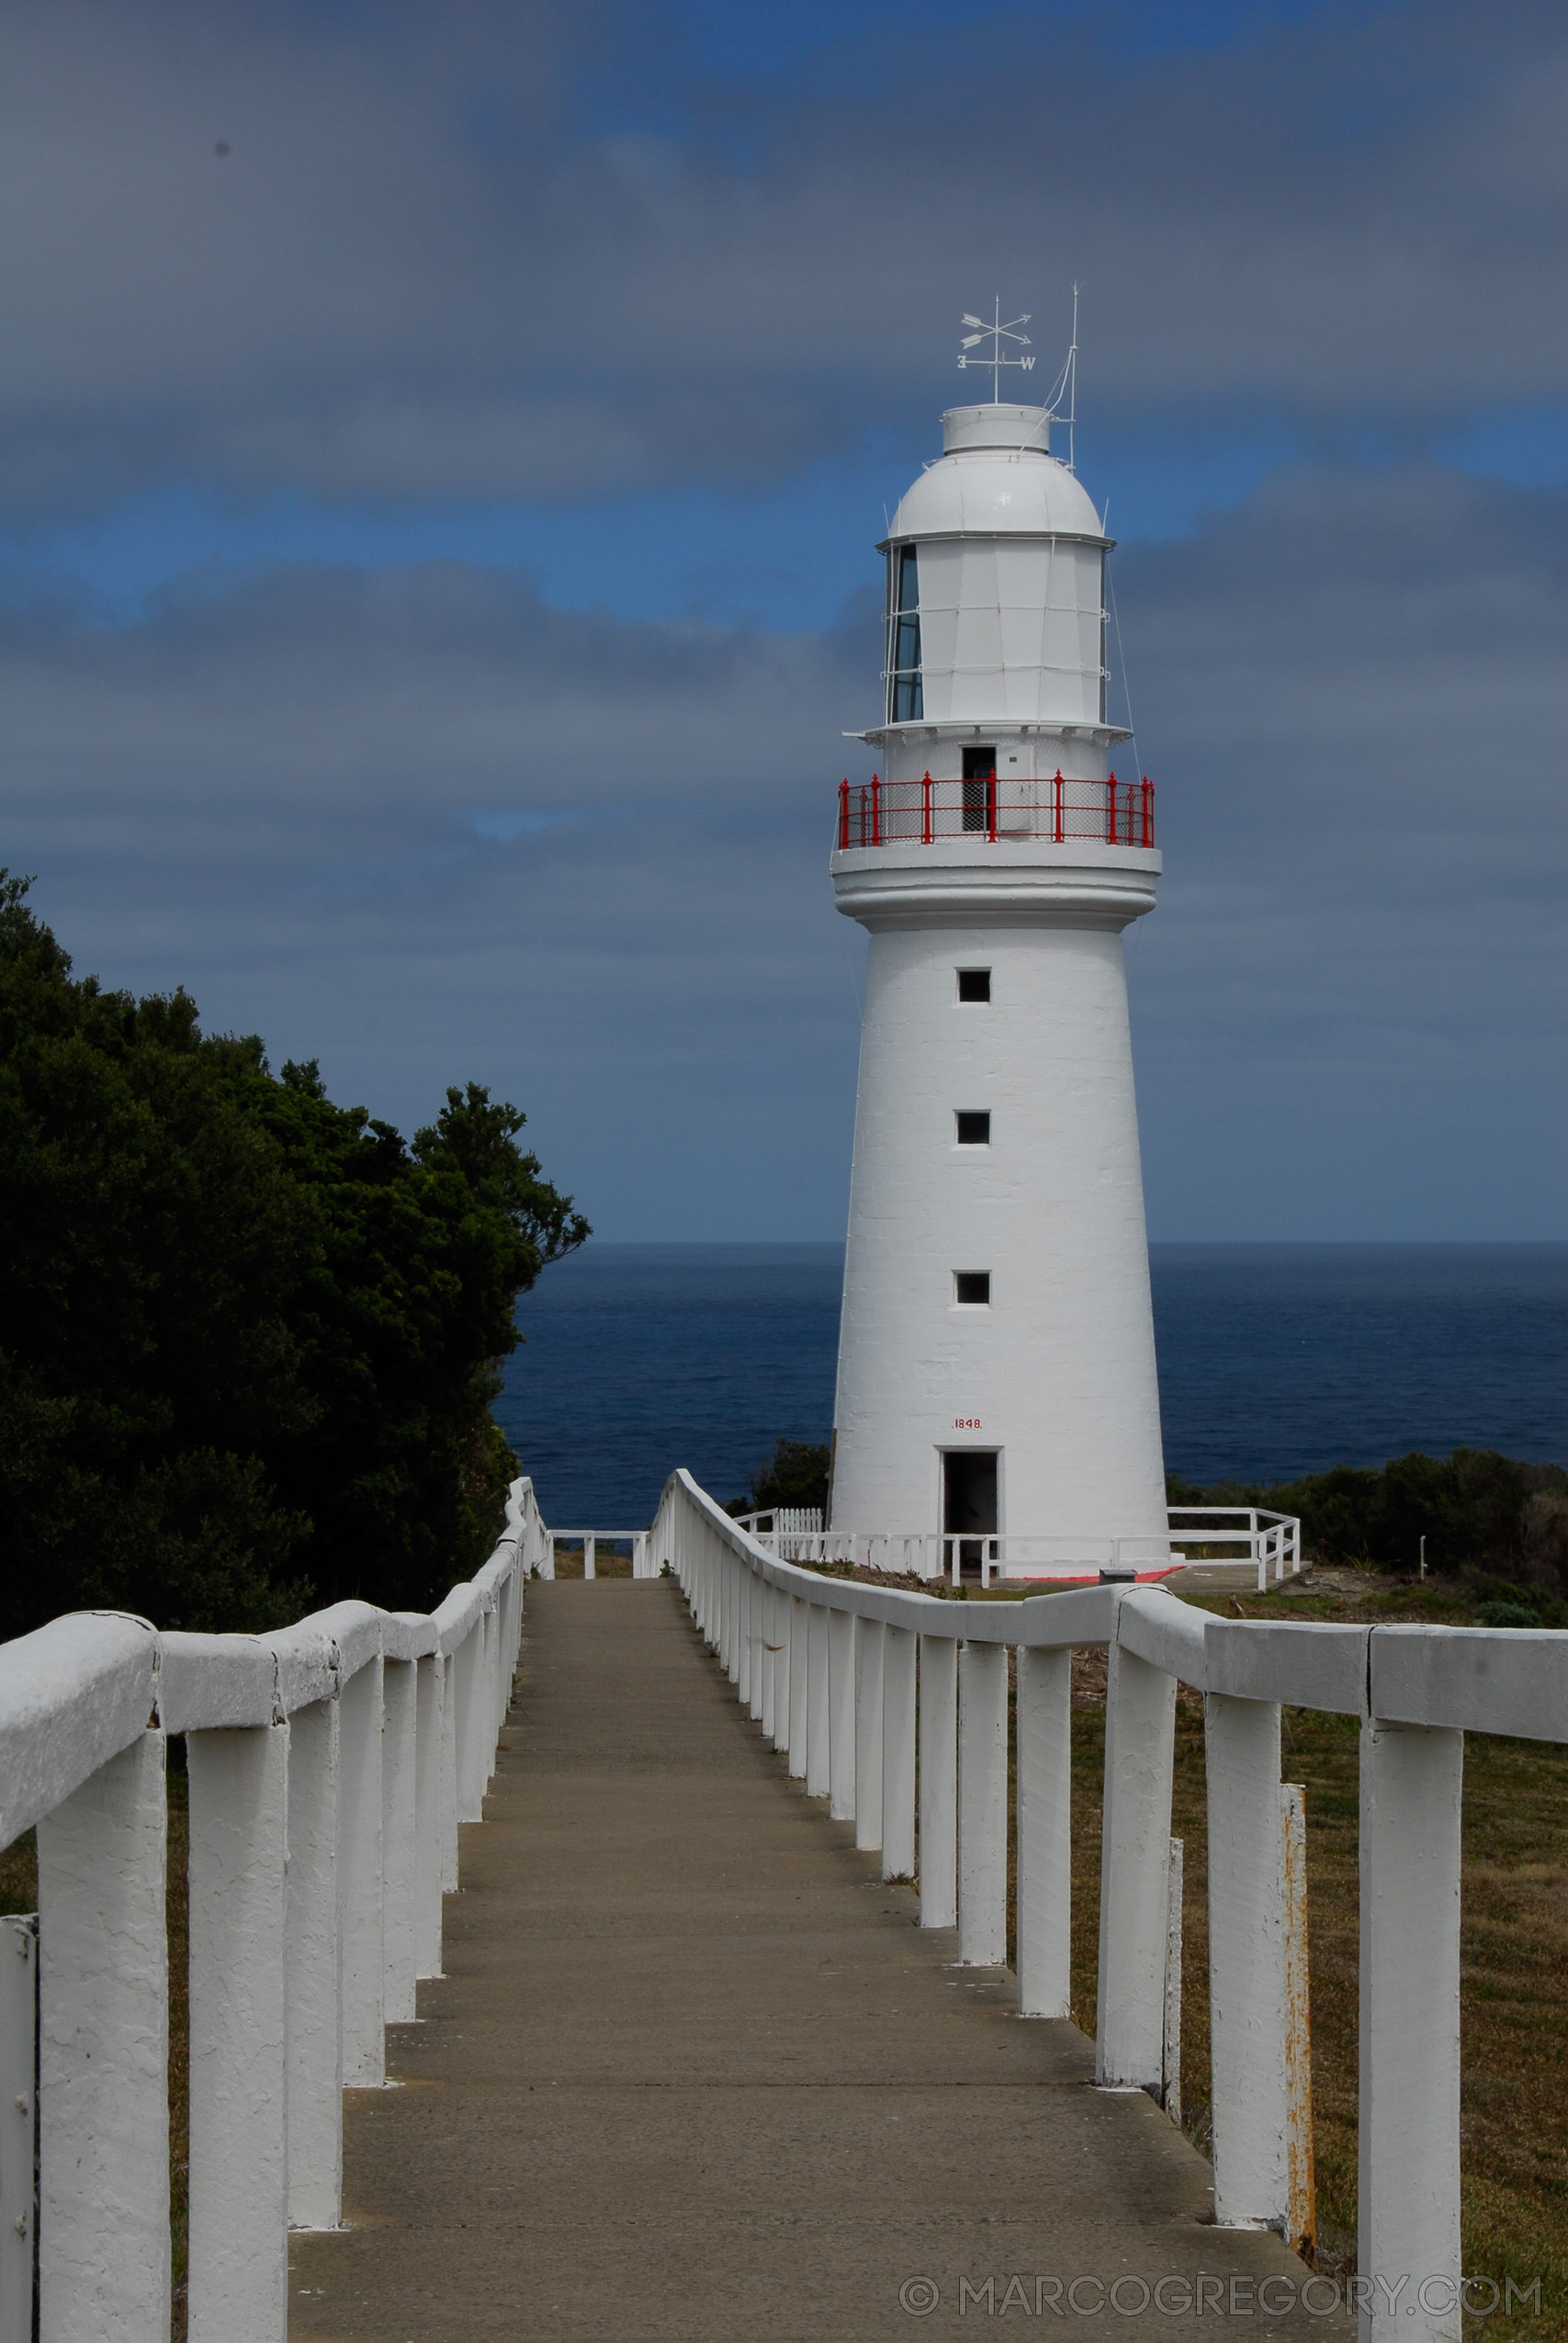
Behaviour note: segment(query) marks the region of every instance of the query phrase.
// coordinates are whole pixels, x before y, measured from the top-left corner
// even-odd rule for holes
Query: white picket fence
[[[458,1824],[479,1820],[518,1650],[525,1577],[550,1550],[530,1482],[511,1488],[504,1534],[486,1566],[427,1616],[345,1602],[265,1636],[167,1634],[124,1613],[74,1613],[0,1647],[0,1847],[37,1825],[39,1911],[1,1941],[0,2029],[0,2337],[31,2338],[46,2343],[167,2343],[171,2319],[165,1737],[186,1736],[189,1804],[189,2122],[188,2333],[192,2343],[287,2343],[288,2230],[341,2224],[342,2089],[385,2082],[384,2026],[415,2018],[415,1980],[442,1973],[442,1895],[457,1885]]]
[[[1214,2202],[1220,2226],[1291,2231],[1302,2200],[1302,1976],[1289,1915],[1302,1895],[1300,1795],[1280,1782],[1281,1704],[1350,1715],[1360,1722],[1359,2274],[1352,2282],[1362,2343],[1460,2343],[1462,2310],[1460,2212],[1460,1831],[1464,1732],[1568,1741],[1568,1636],[1545,1632],[1223,1621],[1179,1602],[1162,1588],[1104,1584],[1002,1602],[962,1602],[826,1577],[782,1560],[678,1472],[663,1490],[650,1550],[673,1570],[748,1714],[863,1849],[880,1850],[883,1877],[918,1876],[921,1925],[956,1928],[961,1963],[1000,1964],[1007,1952],[1009,1647],[1016,1652],[1016,1967],[1020,2014],[1061,2017],[1069,2011],[1071,1650],[1088,1645],[1109,1650],[1095,2063],[1100,2087],[1167,2092],[1173,1748],[1178,1682],[1205,1694]]]
[[[931,1579],[946,1577],[960,1584],[965,1564],[977,1566],[980,1582],[1061,1579],[1074,1582],[1097,1579],[1102,1573],[1147,1577],[1180,1565],[1189,1557],[1166,1537],[1091,1537],[1043,1534],[824,1529],[820,1511],[761,1508],[739,1518],[764,1549],[787,1561],[844,1565]],[[1258,1591],[1302,1569],[1301,1520],[1261,1509],[1187,1506],[1168,1509],[1169,1530],[1197,1544],[1223,1549],[1218,1559],[1243,1562],[1256,1568]]]

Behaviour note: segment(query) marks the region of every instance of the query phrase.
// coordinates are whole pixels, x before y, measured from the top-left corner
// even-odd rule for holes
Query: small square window
[[[964,1147],[987,1147],[990,1143],[990,1112],[967,1111],[958,1110],[955,1115],[957,1145]]]
[[[991,972],[989,968],[961,968],[957,970],[958,987],[958,998],[961,1002],[988,1002],[991,998]]]
[[[956,1305],[967,1307],[988,1307],[990,1303],[990,1273],[983,1272],[956,1272],[954,1275],[954,1297]]]

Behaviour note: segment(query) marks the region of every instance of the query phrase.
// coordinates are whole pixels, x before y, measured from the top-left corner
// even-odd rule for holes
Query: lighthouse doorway
[[[975,745],[963,748],[963,801],[962,822],[964,832],[995,831],[996,749],[994,745]]]
[[[998,1534],[998,1451],[961,1450],[943,1453],[943,1533],[961,1539],[957,1551],[962,1577],[981,1578],[984,1537]]]

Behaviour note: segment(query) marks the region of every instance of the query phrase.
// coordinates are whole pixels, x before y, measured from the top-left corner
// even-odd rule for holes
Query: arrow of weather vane
[[[1019,344],[1021,351],[1031,349],[1031,337],[1016,330],[1031,322],[1028,312],[1004,323],[999,317],[999,299],[995,303],[994,319],[989,323],[965,312],[960,321],[964,327],[974,329],[964,336],[957,363],[960,369],[976,367],[993,371],[993,404],[998,402],[1000,371],[1006,367],[1016,367],[1025,371],[1034,368],[1034,357],[1005,353],[1002,345],[1006,340]],[[968,355],[987,338],[993,343],[990,354]]]

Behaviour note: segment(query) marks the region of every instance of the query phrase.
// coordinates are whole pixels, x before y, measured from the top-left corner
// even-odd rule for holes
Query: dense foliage
[[[439,1118],[407,1145],[393,1127],[327,1099],[314,1062],[271,1074],[259,1039],[203,1036],[188,995],[136,999],[72,977],[70,958],[25,904],[26,883],[0,875],[0,1515],[6,1543],[0,1633],[10,1636],[72,1607],[130,1607],[171,1628],[259,1628],[350,1593],[392,1607],[427,1607],[484,1557],[514,1460],[489,1415],[500,1362],[516,1344],[513,1306],[545,1265],[582,1242],[589,1228],[515,1143],[525,1117],[476,1085],[449,1090]]]
[[[825,1510],[831,1463],[831,1447],[827,1443],[811,1443],[781,1437],[773,1454],[757,1467],[749,1495],[733,1502],[728,1511],[738,1515],[773,1508]]]
[[[1413,1452],[1377,1469],[1342,1466],[1271,1488],[1230,1483],[1204,1490],[1174,1476],[1167,1477],[1169,1503],[1258,1505],[1301,1516],[1305,1548],[1325,1561],[1370,1562],[1413,1573],[1418,1565],[1424,1535],[1428,1572],[1485,1572],[1558,1591],[1568,1591],[1568,1474],[1562,1466],[1519,1462],[1492,1451],[1460,1448],[1445,1460]]]

